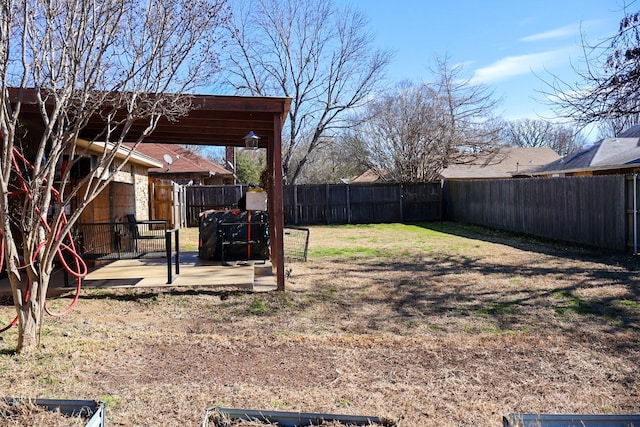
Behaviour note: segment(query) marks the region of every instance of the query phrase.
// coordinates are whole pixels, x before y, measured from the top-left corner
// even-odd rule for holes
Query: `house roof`
[[[554,150],[549,147],[529,147],[525,148],[517,147],[501,147],[500,149],[481,156],[476,157],[468,163],[464,164],[451,165],[443,170],[440,175],[442,179],[480,179],[509,178],[520,175],[527,175],[538,168],[561,158]]]
[[[620,137],[616,138],[606,138],[597,143],[592,146],[569,155],[534,171],[533,174],[538,175],[547,175],[555,173],[572,173],[590,170],[600,170],[621,169],[629,167],[640,163],[640,138],[636,137]],[[628,135],[634,132],[628,133],[624,132]]]
[[[137,150],[133,151],[128,146],[119,146],[116,152],[116,158],[123,159],[129,156],[129,162],[141,165],[147,168],[155,168],[160,166],[161,162],[152,157],[138,151]],[[114,148],[114,144],[106,144],[103,142],[91,142],[81,138],[77,139],[77,147],[86,148],[90,153],[98,155],[104,151],[111,152]]]
[[[365,183],[386,182],[390,181],[390,174],[386,171],[375,168],[370,168],[353,179],[350,183],[361,183],[361,184]]]
[[[561,157],[552,149],[548,147],[521,148],[517,147],[502,147],[497,150],[492,151],[483,155],[470,157],[468,163],[449,166],[442,171],[440,175],[441,179],[484,179],[509,178],[520,175],[528,175],[534,170],[541,166],[557,160]],[[362,183],[385,182],[390,180],[388,171],[371,168],[353,179],[351,183]]]
[[[232,172],[217,164],[212,162],[192,151],[179,145],[171,144],[149,143],[138,144],[136,151],[158,160],[161,166],[149,169],[149,173],[197,173],[211,175],[227,175],[231,176]],[[165,156],[170,156],[172,163],[169,165]]]
[[[620,138],[640,138],[640,125],[636,125],[629,128],[622,132],[617,136]]]

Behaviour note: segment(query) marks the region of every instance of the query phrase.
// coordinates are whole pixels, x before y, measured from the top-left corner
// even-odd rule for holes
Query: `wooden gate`
[[[149,191],[150,199],[150,218],[153,220],[163,220],[167,221],[169,228],[181,227],[185,225],[185,218],[184,187],[174,182],[167,180],[151,179]]]

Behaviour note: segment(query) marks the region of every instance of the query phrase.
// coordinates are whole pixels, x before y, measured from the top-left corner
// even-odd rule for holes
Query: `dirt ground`
[[[501,426],[503,413],[580,413],[595,414],[640,413],[640,293],[637,258],[622,254],[607,254],[510,236],[470,226],[435,223],[416,226],[399,225],[311,227],[310,257],[307,263],[287,263],[287,291],[267,293],[194,288],[156,291],[84,290],[77,307],[63,318],[48,317],[42,331],[42,352],[31,359],[15,354],[16,328],[0,336],[0,388],[6,396],[72,399],[100,399],[106,403],[108,426],[201,426],[207,407],[218,407],[378,416],[395,420],[399,426]],[[0,305],[0,322],[12,319],[12,306]],[[51,304],[68,304],[69,295]]]

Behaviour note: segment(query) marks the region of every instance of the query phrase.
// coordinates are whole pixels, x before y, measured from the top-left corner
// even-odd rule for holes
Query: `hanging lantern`
[[[250,131],[243,139],[245,144],[245,148],[249,150],[256,150],[258,147],[258,143],[260,139],[261,138],[252,131]]]

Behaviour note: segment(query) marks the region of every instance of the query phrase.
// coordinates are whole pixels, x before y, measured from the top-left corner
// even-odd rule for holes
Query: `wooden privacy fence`
[[[636,176],[609,175],[605,176],[453,181],[446,181],[443,188],[440,183],[408,184],[382,184],[358,185],[336,184],[284,186],[284,203],[285,225],[403,222],[418,222],[444,219],[481,225],[498,229],[618,251],[630,250],[637,254],[640,231],[640,179]],[[198,226],[198,213],[210,209],[234,208],[247,187],[237,186],[199,186],[186,188],[187,221],[189,226]]]
[[[627,250],[631,243],[629,239],[628,198],[630,179],[622,175],[605,176],[462,181],[447,181],[444,186],[444,203],[445,219],[476,224],[513,232],[619,251]]]
[[[417,184],[377,184],[365,185],[331,184],[291,186],[285,186],[283,191],[285,224],[290,225],[367,223],[402,222],[415,222],[441,219],[441,184],[438,182]],[[199,213],[209,209],[218,209],[235,208],[239,199],[246,190],[244,186],[194,186],[186,188],[187,222],[189,226],[197,226]]]
[[[237,207],[237,203],[247,188],[240,185],[232,186],[190,186],[186,187],[185,197],[186,209],[186,218],[188,227],[198,226],[200,213],[212,209],[228,209]]]
[[[436,220],[441,219],[441,183],[402,184],[381,184],[359,185],[336,184],[284,186],[284,201],[285,223],[294,225],[311,224],[342,224],[412,222]]]

